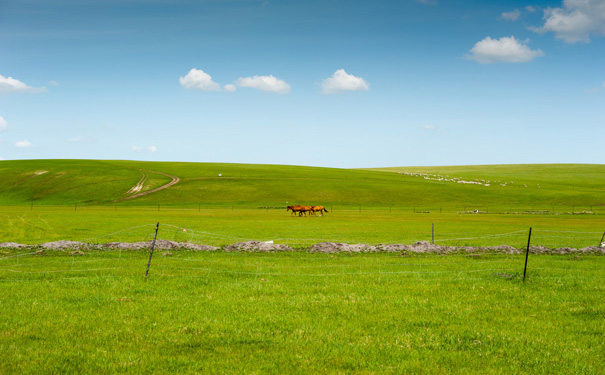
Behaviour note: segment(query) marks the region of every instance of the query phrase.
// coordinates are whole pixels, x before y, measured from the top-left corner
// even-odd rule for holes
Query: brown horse
[[[322,215],[323,217],[323,212],[328,212],[326,208],[323,206],[312,206],[311,209],[311,213],[314,215],[316,215],[316,212],[319,212],[321,217]]]
[[[287,206],[287,211],[292,211],[291,215],[295,215],[297,212],[299,216],[303,216],[303,213],[306,217],[306,212],[310,212],[312,210],[312,206],[307,206],[296,205],[292,206]]]

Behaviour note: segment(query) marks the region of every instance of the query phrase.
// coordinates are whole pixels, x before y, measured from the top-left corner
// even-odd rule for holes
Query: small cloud
[[[534,27],[530,29],[539,33],[553,32],[556,38],[563,40],[568,43],[585,42],[590,42],[590,35],[605,35],[605,2],[601,0],[564,0],[561,7],[555,8],[548,8],[544,10],[544,25],[541,27]]]
[[[502,12],[500,18],[509,21],[517,21],[519,18],[521,14],[520,10],[519,9],[515,9],[515,10],[508,12]]]
[[[19,92],[34,93],[38,93],[46,91],[46,87],[36,88],[32,87],[18,80],[11,77],[5,77],[2,75],[0,75],[0,92]]]
[[[264,1],[262,5],[264,7],[268,6],[270,3],[269,1]]]
[[[436,126],[431,124],[428,124],[424,125],[420,128],[427,130],[432,130],[436,129]]]
[[[15,144],[16,147],[21,148],[28,148],[33,146],[34,145],[30,142],[26,140],[22,140],[24,141],[17,141]]]
[[[148,146],[147,150],[151,152],[155,152],[157,151],[157,147],[155,146]]]
[[[182,87],[186,89],[192,89],[206,91],[220,91],[220,85],[212,80],[211,76],[203,71],[198,69],[192,68],[185,77],[179,77],[179,81]]]
[[[135,152],[139,152],[143,151],[143,147],[139,146],[133,146],[132,145],[131,150]]]
[[[363,78],[354,76],[354,75],[346,73],[345,69],[340,69],[335,72],[332,76],[322,81],[323,94],[339,93],[346,91],[365,91],[369,90],[369,84]]]
[[[537,9],[533,6],[529,5],[525,7],[525,10],[530,13],[534,13],[536,10]]]
[[[541,50],[531,50],[526,44],[519,41],[513,36],[510,37],[503,37],[499,39],[494,39],[488,37],[476,43],[466,56],[467,58],[484,64],[501,62],[510,63],[519,63],[532,61],[536,57],[545,55]]]
[[[7,129],[8,125],[7,121],[4,118],[0,116],[0,131],[3,131]]]
[[[52,86],[59,86],[59,83],[55,81],[49,81],[48,84]]]
[[[223,88],[224,91],[229,92],[235,92],[236,90],[236,86],[232,84],[226,84]]]
[[[267,92],[270,92],[282,94],[288,94],[291,90],[290,85],[284,81],[277,78],[272,75],[267,76],[255,76],[251,77],[239,78],[234,84],[239,87],[244,87],[251,88]]]

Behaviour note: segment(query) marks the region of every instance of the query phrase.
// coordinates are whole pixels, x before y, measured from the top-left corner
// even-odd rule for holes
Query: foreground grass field
[[[353,373],[357,374],[442,373],[601,374],[605,372],[605,315],[604,256],[530,256],[527,282],[521,282],[524,256],[498,255],[466,256],[461,255],[437,256],[377,254],[367,255],[334,255],[299,253],[257,254],[175,251],[169,256],[161,252],[154,254],[148,282],[143,279],[149,252],[89,252],[83,255],[48,251],[41,256],[10,250],[0,255],[0,374],[99,373],[234,373]]]

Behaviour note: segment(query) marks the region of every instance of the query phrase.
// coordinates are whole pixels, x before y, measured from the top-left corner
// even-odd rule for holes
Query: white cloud
[[[583,42],[588,42],[591,35],[605,35],[605,0],[564,0],[562,6],[557,8],[548,8],[544,10],[544,18],[545,22],[542,27],[531,28],[538,33],[553,32],[557,39],[561,39],[568,43]]]
[[[428,130],[432,130],[436,129],[436,126],[431,124],[427,124],[422,126],[422,129]]]
[[[505,12],[501,13],[501,18],[505,20],[511,21],[515,21],[518,20],[521,14],[520,10],[519,9],[515,9],[515,10],[509,12]]]
[[[526,44],[519,41],[513,36],[509,37],[503,37],[499,39],[493,39],[489,37],[477,42],[466,57],[480,63],[495,63],[499,62],[516,63],[528,62],[539,56],[545,55],[541,50],[531,50]]]
[[[2,117],[0,115],[0,131],[3,131],[7,129],[8,124],[6,120]]]
[[[147,150],[148,149],[151,152],[155,152],[157,151],[157,147],[152,145],[153,146],[148,146]]]
[[[54,86],[58,86],[59,84],[58,82],[54,81],[49,81],[48,84]]]
[[[236,86],[232,84],[226,84],[223,89],[224,91],[228,92],[232,92],[236,91]]]
[[[212,80],[211,76],[203,71],[198,69],[192,68],[185,77],[180,77],[179,81],[183,88],[188,89],[195,89],[205,91],[220,91],[220,85]]]
[[[47,90],[43,87],[39,88],[35,88],[30,86],[18,80],[11,77],[5,77],[2,75],[0,75],[0,92],[17,92],[36,93],[43,92]]]
[[[22,140],[24,141],[17,141],[15,144],[16,147],[21,148],[28,148],[34,145],[30,142],[26,140]]]
[[[143,147],[139,146],[133,146],[132,145],[131,150],[135,152],[139,152],[143,151]]]
[[[267,76],[255,76],[251,77],[239,78],[235,83],[236,86],[257,89],[262,91],[271,92],[282,94],[288,94],[291,90],[290,85],[284,81],[277,78],[271,75]]]
[[[354,75],[346,73],[345,69],[339,69],[330,77],[326,79],[322,82],[323,93],[328,94],[333,93],[337,93],[345,91],[367,91],[369,88],[369,84],[363,78],[354,76]]]
[[[529,5],[525,7],[525,10],[530,13],[534,13],[536,10],[537,9],[533,6]]]

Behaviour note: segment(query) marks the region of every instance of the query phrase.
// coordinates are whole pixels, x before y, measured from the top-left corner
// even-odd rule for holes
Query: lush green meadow
[[[449,245],[510,245],[523,248],[529,226],[535,229],[535,245],[580,247],[597,245],[605,226],[605,165],[533,165],[391,168],[379,170],[358,170],[272,165],[76,160],[23,160],[0,162],[0,241],[32,244],[62,239],[98,242],[107,241],[138,241],[148,239],[155,222],[161,222],[160,238],[214,245],[222,245],[247,240],[273,241],[299,247],[322,241],[355,242],[371,244],[432,240],[431,228],[435,225],[435,243]],[[289,204],[318,204],[326,206],[330,212],[323,217],[304,218],[292,217],[284,209]],[[128,191],[143,180],[142,193],[171,182],[170,176],[179,177],[178,183],[163,190],[133,199]],[[489,181],[490,186],[452,182],[393,172],[422,173],[472,181]]]
[[[336,373],[375,374],[426,373],[601,374],[605,371],[604,257],[564,255],[530,256],[527,281],[522,283],[523,255],[446,256],[374,254],[370,255],[312,254],[302,252],[265,254],[173,251],[171,256],[162,251],[154,254],[147,283],[143,280],[149,252],[87,252],[81,256],[53,250],[40,255],[9,250],[0,257],[0,374],[102,373],[234,373],[282,374],[287,373]]]
[[[550,247],[576,247],[597,246],[605,228],[604,215],[564,215],[441,213],[413,213],[412,209],[384,209],[362,210],[334,208],[322,217],[296,217],[282,209],[211,209],[153,208],[131,207],[122,208],[104,207],[89,207],[79,208],[59,206],[31,208],[26,206],[3,207],[0,213],[0,242],[14,242],[28,244],[36,244],[64,239],[94,243],[143,241],[152,239],[156,223],[160,222],[159,239],[219,246],[250,240],[271,241],[296,247],[307,247],[323,241],[374,244],[400,243],[409,244],[419,241],[432,241],[432,230],[434,226],[436,244],[456,246],[484,246],[507,245],[522,249],[526,245],[528,229],[533,227],[532,244]]]
[[[402,373],[559,373],[602,374],[605,370],[604,257],[584,254],[530,256],[528,281],[522,282],[523,255],[482,255],[310,254],[301,249],[322,241],[375,244],[433,241],[440,245],[471,246],[509,245],[524,249],[531,226],[533,245],[581,248],[598,244],[605,228],[605,165],[552,165],[401,168],[358,170],[267,165],[71,160],[0,161],[0,242],[35,244],[63,239],[94,243],[151,241],[156,223],[160,222],[159,239],[219,246],[248,240],[271,241],[296,247],[297,252],[261,254],[217,252],[156,251],[147,283],[143,278],[149,251],[62,251],[0,248],[0,374],[99,373],[343,373],[375,374]],[[288,204],[321,204],[331,211],[322,217],[294,217],[284,209]],[[133,186],[146,193],[179,179],[173,186],[131,200]],[[440,180],[441,176],[455,176],[473,184]]]

